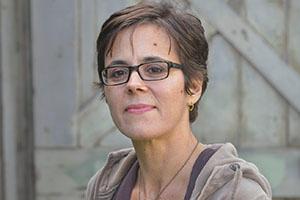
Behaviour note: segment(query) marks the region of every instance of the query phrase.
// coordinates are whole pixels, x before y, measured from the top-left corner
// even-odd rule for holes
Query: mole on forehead
[[[157,46],[157,43],[153,43],[153,46]]]

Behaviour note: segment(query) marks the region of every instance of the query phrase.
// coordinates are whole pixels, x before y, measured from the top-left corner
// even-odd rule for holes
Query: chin
[[[154,132],[152,131],[154,130],[145,131],[148,129],[144,129],[140,130],[122,131],[121,132],[130,139],[135,141],[144,140],[150,140],[160,137],[161,135]]]

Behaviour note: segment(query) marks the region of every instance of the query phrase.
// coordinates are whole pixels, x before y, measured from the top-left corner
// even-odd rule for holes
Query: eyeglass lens
[[[132,71],[136,69],[142,80],[150,81],[159,80],[160,80],[168,77],[169,69],[168,63],[164,62],[153,62],[151,63],[145,63],[134,67],[128,66],[129,67],[119,66],[109,67],[103,70],[102,72],[102,76],[103,80],[106,85],[113,85],[126,83],[129,79]]]

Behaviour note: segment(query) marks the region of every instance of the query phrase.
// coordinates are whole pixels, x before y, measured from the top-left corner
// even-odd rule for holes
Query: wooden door
[[[299,166],[300,152],[300,78],[300,36],[299,32],[300,4],[298,0],[185,0],[181,2],[194,11],[203,20],[210,47],[208,67],[210,80],[207,91],[199,105],[199,117],[193,125],[194,132],[203,143],[224,142],[232,142],[237,147],[242,157],[255,163],[271,182],[275,197],[300,197],[300,192],[297,188],[300,183]],[[33,85],[35,90],[34,103],[35,158],[37,178],[37,199],[80,199],[90,176],[104,164],[107,151],[130,146],[130,141],[120,133],[114,125],[105,102],[100,100],[99,90],[93,87],[93,82],[98,81],[96,69],[95,42],[101,23],[114,11],[138,1],[136,0],[113,0],[107,1],[93,0],[79,1],[65,0],[61,1],[33,0],[31,7],[33,54]]]

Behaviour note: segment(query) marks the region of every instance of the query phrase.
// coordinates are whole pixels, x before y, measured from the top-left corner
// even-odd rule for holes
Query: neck
[[[185,134],[175,134],[173,137],[168,135],[167,139],[155,139],[144,141],[132,141],[136,151],[140,167],[140,180],[142,179],[144,191],[142,192],[145,194],[159,194],[161,190],[165,187],[172,178],[176,175],[174,182],[175,182],[181,185],[186,185],[188,181],[191,170],[195,160],[198,156],[200,151],[202,150],[202,144],[196,146],[198,143],[197,139],[194,136],[191,131]]]

